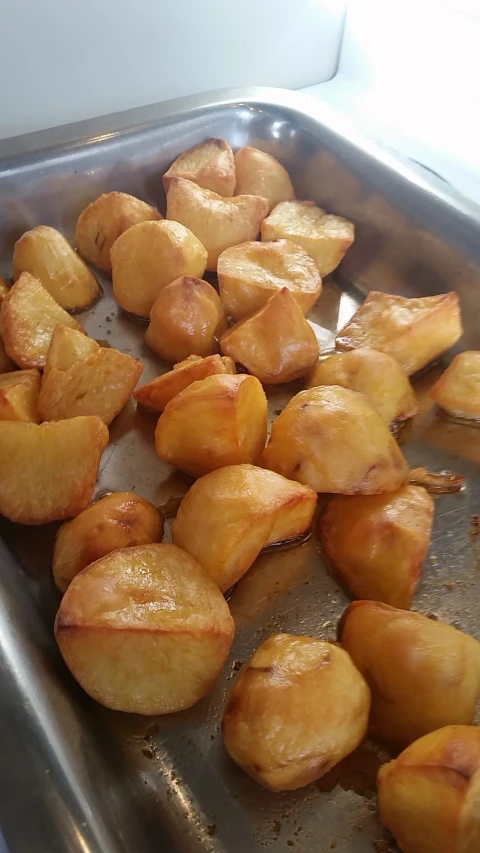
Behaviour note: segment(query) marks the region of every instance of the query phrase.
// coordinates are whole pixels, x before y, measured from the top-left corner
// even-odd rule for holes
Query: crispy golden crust
[[[163,177],[165,191],[168,192],[172,179],[178,177],[190,180],[203,188],[214,192],[223,197],[233,196],[236,182],[234,158],[231,147],[226,140],[213,138],[182,153],[173,163]]]
[[[446,370],[432,388],[430,394],[433,400],[446,411],[453,416],[467,419],[480,420],[480,351],[467,351],[457,355]]]
[[[272,156],[260,150],[248,146],[240,149],[235,155],[236,185],[236,194],[246,194],[262,196],[268,200],[269,206],[268,213],[280,202],[295,199],[295,191],[287,170]]]
[[[37,408],[37,404],[41,378],[39,370],[32,370],[7,372],[0,375],[0,420],[20,421],[38,423],[39,419]]]
[[[216,354],[205,358],[194,355],[175,365],[172,370],[157,377],[151,381],[139,387],[133,394],[134,398],[142,405],[152,410],[162,412],[169,401],[194,382],[218,374],[236,374],[235,365],[231,358],[221,356]]]

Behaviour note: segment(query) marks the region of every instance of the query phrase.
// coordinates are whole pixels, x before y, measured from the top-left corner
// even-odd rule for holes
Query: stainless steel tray
[[[337,619],[348,600],[327,572],[314,536],[298,548],[265,554],[237,586],[230,603],[238,627],[233,650],[222,677],[211,694],[187,713],[154,719],[111,713],[87,698],[66,671],[51,635],[58,598],[51,579],[50,560],[55,526],[29,530],[2,521],[0,551],[0,826],[12,853],[105,853],[165,851],[169,853],[259,853],[263,850],[352,853],[394,850],[375,817],[375,773],[381,758],[368,744],[317,784],[295,793],[274,795],[259,788],[229,760],[223,750],[219,726],[224,697],[239,666],[271,632],[282,630],[334,638]],[[465,327],[464,346],[480,349],[480,214],[477,208],[359,137],[335,115],[308,98],[279,90],[247,89],[185,99],[0,143],[0,272],[9,276],[13,243],[24,230],[40,223],[54,225],[71,238],[79,211],[102,192],[122,189],[163,207],[162,173],[179,152],[211,136],[226,137],[234,147],[250,144],[276,155],[291,172],[299,194],[356,221],[357,240],[311,316],[323,347],[331,346],[336,328],[348,319],[366,291],[373,288],[414,296],[456,289],[461,297]],[[466,474],[468,484],[462,493],[438,497],[432,545],[414,606],[480,637],[478,610],[480,576],[475,545],[475,513],[480,510],[480,431],[441,420],[427,399],[434,370],[416,384],[423,405],[404,450],[411,464]],[[186,491],[189,481],[162,464],[153,451],[153,424],[130,404],[111,427],[111,442],[103,457],[97,491],[131,489],[159,504]],[[145,360],[144,382],[165,368],[143,347],[143,330],[120,314],[111,296],[111,284],[103,278],[104,298],[81,318],[90,334]],[[271,394],[271,411],[276,412],[296,387]]]

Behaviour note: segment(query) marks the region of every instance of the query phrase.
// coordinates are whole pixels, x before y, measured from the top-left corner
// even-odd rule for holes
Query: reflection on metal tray
[[[369,744],[317,784],[299,791],[277,795],[262,790],[229,760],[222,747],[219,725],[224,697],[240,665],[271,632],[283,630],[334,639],[337,619],[348,600],[327,572],[314,535],[298,547],[263,555],[237,586],[229,602],[238,627],[231,656],[213,692],[190,711],[154,720],[109,712],[88,699],[65,670],[51,634],[58,599],[51,580],[50,559],[55,526],[30,530],[2,523],[0,549],[0,752],[0,824],[12,853],[118,853],[128,851],[179,853],[254,853],[260,850],[353,853],[392,850],[375,814],[375,773],[381,758]],[[311,318],[323,348],[332,346],[335,329],[344,324],[369,288],[415,295],[458,289],[466,328],[462,346],[480,347],[480,221],[477,210],[449,192],[435,187],[367,142],[348,133],[331,113],[306,97],[280,91],[253,89],[186,99],[0,143],[0,271],[10,276],[13,241],[24,231],[38,223],[52,224],[71,238],[79,211],[102,192],[121,189],[163,207],[162,172],[181,151],[211,136],[226,137],[233,146],[255,145],[277,156],[291,172],[299,198],[309,198],[356,221],[358,239],[332,281],[328,281]],[[468,477],[463,492],[437,497],[433,538],[423,580],[413,605],[480,637],[477,614],[480,578],[471,521],[480,501],[480,434],[476,428],[445,422],[431,406],[427,391],[439,367],[416,382],[422,408],[404,449],[411,465],[453,470]],[[153,449],[154,424],[129,404],[112,425],[111,442],[103,457],[97,491],[133,489],[158,505],[185,492],[189,481],[160,462]],[[118,312],[108,280],[103,278],[104,297],[81,317],[90,335],[145,360],[144,382],[165,368],[143,346],[143,329]],[[294,388],[271,393],[271,412],[279,411]]]

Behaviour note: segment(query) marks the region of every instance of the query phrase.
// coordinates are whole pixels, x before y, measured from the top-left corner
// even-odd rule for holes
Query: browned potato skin
[[[178,177],[190,180],[203,188],[214,192],[223,197],[233,196],[236,182],[235,167],[233,152],[228,142],[222,139],[213,138],[190,149],[179,156],[170,167],[163,177],[163,184],[167,193],[173,178]]]
[[[183,499],[172,527],[173,542],[191,554],[206,570],[222,591],[226,591],[241,578],[253,563],[262,549],[268,545],[302,536],[310,527],[318,498],[313,490],[288,480],[273,472],[246,464],[223,467],[197,480]]]
[[[160,412],[164,410],[169,401],[194,382],[204,379],[211,375],[222,374],[236,374],[235,364],[232,359],[217,354],[204,358],[193,355],[181,362],[174,365],[172,370],[157,377],[152,381],[141,386],[135,391],[133,395],[137,402],[151,410]]]
[[[430,395],[434,401],[452,416],[467,419],[480,420],[480,351],[467,351],[457,355],[446,370],[435,384],[431,390]]]
[[[246,146],[238,150],[235,156],[236,186],[236,193],[262,196],[269,201],[269,213],[279,202],[295,199],[295,191],[287,170],[272,156],[258,149]]]
[[[378,773],[378,804],[381,820],[394,836],[403,853],[476,853],[480,848],[480,728],[471,726],[448,726],[423,737],[412,744],[394,760],[383,766]]]
[[[191,384],[168,403],[158,421],[155,433],[155,450],[161,458],[195,478],[227,465],[246,463],[258,464],[267,437],[267,400],[259,380],[252,376],[227,374],[211,376]]]
[[[8,293],[10,288],[8,284],[3,277],[0,276],[0,306],[4,298]]]
[[[141,497],[131,492],[120,492],[107,495],[89,506],[74,519],[63,524],[57,532],[53,557],[53,578],[59,590],[64,593],[75,576],[87,566],[117,549],[159,542],[163,534],[163,521],[156,507]]]
[[[434,510],[434,499],[422,488],[408,484],[395,493],[386,495],[336,496],[329,503],[319,522],[319,535],[328,558],[353,598],[381,601],[394,607],[408,609],[420,581],[423,564],[429,547]]]
[[[319,349],[315,333],[306,320],[299,306],[288,288],[283,288],[271,297],[259,311],[251,317],[243,320],[231,327],[221,338],[220,345],[223,352],[245,366],[250,373],[255,376],[264,384],[277,384],[291,381],[306,376],[318,359]]]
[[[359,601],[353,603],[342,617],[340,638],[343,646],[351,655],[356,666],[366,677],[372,692],[370,729],[373,736],[399,747],[404,747],[425,734],[447,725],[473,723],[476,703],[480,695],[480,644],[471,637],[447,625],[430,619],[415,612],[396,609],[375,601]]]
[[[226,329],[227,321],[221,300],[215,289],[206,281],[190,276],[182,276],[169,284],[159,292],[150,313],[150,322],[145,334],[145,342],[159,357],[172,363],[180,362],[191,355],[208,356],[214,354],[216,340]]]
[[[407,482],[409,475],[408,466],[398,446],[376,410],[364,395],[338,386],[310,388],[295,395],[273,424],[269,443],[262,456],[263,466],[311,487],[321,493],[360,494],[381,494],[395,491]]]
[[[107,707],[127,712],[152,715],[176,712],[192,706],[209,691],[219,674],[228,655],[234,634],[234,624],[223,596],[199,564],[184,552],[170,544],[150,544],[116,550],[87,567],[74,578],[63,597],[55,622],[55,634],[62,656],[73,675],[88,694]]]
[[[139,199],[123,192],[111,192],[102,195],[86,207],[79,216],[76,228],[76,243],[81,256],[108,274],[112,269],[110,255],[110,251],[117,238],[132,226],[144,221],[153,221],[162,220],[163,216],[158,210]]]
[[[37,408],[37,404],[41,378],[39,371],[35,370],[22,371],[21,370],[0,374],[0,420],[6,420],[39,423]]]
[[[224,743],[230,757],[261,785],[274,791],[298,789],[321,777],[359,745],[366,732],[370,702],[369,688],[345,651],[337,646],[311,637],[278,634],[263,642],[240,673],[227,698],[222,724]]]

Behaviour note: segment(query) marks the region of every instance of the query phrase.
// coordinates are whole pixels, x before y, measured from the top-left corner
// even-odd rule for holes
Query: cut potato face
[[[10,357],[22,369],[38,368],[42,369],[45,365],[47,352],[54,329],[60,324],[83,332],[81,325],[59,305],[36,278],[27,273],[23,273],[15,284],[11,287],[0,308],[0,333],[3,339],[5,350]]]
[[[158,210],[137,198],[123,192],[111,192],[102,195],[86,207],[80,215],[76,227],[76,243],[80,254],[88,261],[107,273],[111,272],[110,250],[118,237],[131,227],[141,222],[162,220],[163,216]]]
[[[0,420],[31,422],[38,423],[37,403],[41,379],[39,371],[35,370],[17,371],[0,374]]]
[[[0,421],[0,513],[15,522],[36,525],[73,517],[85,509],[91,499],[97,476],[101,455],[108,443],[108,429],[98,417],[76,417],[54,423],[41,424]]]
[[[265,445],[267,432],[267,400],[259,380],[252,376],[215,375],[193,383],[168,403],[158,421],[155,434],[155,447],[159,457],[196,478],[216,469],[228,465],[246,463],[257,464]]]
[[[174,280],[184,275],[188,275],[201,278],[205,272],[207,257],[206,250],[194,234],[178,222],[156,221],[146,221],[133,226],[123,233],[115,242],[111,250],[112,277],[114,296],[119,305],[126,311],[148,319],[153,304],[161,289]]]
[[[317,501],[316,493],[309,488],[285,479],[276,473],[246,464],[228,466],[212,472],[196,481],[183,499],[172,527],[173,542],[192,555],[206,570],[222,591],[226,591],[241,578],[254,562],[262,549],[268,545],[302,536],[310,528]]]
[[[308,252],[315,261],[319,274],[323,277],[335,270],[354,241],[355,231],[353,223],[340,217],[329,214],[310,201],[285,201],[277,205],[263,222],[261,232],[262,241],[278,240],[282,238],[292,241]]]
[[[360,348],[350,352],[334,354],[318,364],[310,377],[308,387],[335,385],[344,387],[365,394],[373,404],[384,421],[389,425],[406,420],[417,414],[419,410],[414,391],[402,367],[390,355],[367,348]]]
[[[227,698],[222,723],[222,730],[225,747],[232,759],[260,784],[274,791],[298,789],[321,777],[358,746],[366,733],[370,703],[369,688],[345,651],[337,646],[311,637],[277,634],[263,643],[242,670]]]
[[[422,488],[409,485],[392,494],[364,496],[336,496],[330,502],[320,520],[319,531],[322,544],[330,561],[335,568],[345,586],[354,598],[376,600],[398,608],[408,609],[420,581],[423,564],[429,547],[434,510],[433,498]]]
[[[207,251],[208,255],[206,268],[211,271],[216,271],[219,256],[225,249],[246,241],[255,240],[260,231],[260,225],[268,211],[268,201],[257,196],[243,195],[228,198],[224,198],[216,193],[202,188],[191,181],[180,178],[172,178],[167,192],[167,219],[181,223],[199,239]]]
[[[432,388],[430,394],[433,400],[447,412],[453,416],[467,419],[480,420],[480,351],[469,351],[458,354],[449,366]]]
[[[208,356],[214,354],[217,338],[226,330],[227,322],[222,303],[216,290],[207,281],[189,276],[183,276],[169,284],[160,291],[150,312],[150,322],[145,334],[145,342],[159,357],[172,363],[180,362],[191,355]]]
[[[172,179],[177,177],[189,180],[201,187],[214,192],[223,197],[233,196],[236,182],[234,158],[231,147],[228,142],[222,139],[213,138],[182,153],[173,163],[163,177],[165,191],[168,192]]]
[[[6,281],[0,276],[0,306],[4,298],[8,293],[10,288]]]
[[[232,359],[215,354],[204,358],[193,355],[175,365],[172,370],[139,387],[133,395],[137,402],[149,409],[162,412],[169,401],[194,382],[204,379],[211,375],[222,374],[236,374],[235,364]]]
[[[269,212],[280,202],[295,199],[295,191],[287,170],[272,156],[260,150],[248,146],[240,149],[235,155],[236,185],[236,194],[243,194],[256,195],[266,198],[269,204]]]
[[[163,521],[156,507],[136,494],[129,492],[120,492],[107,495],[88,507],[74,519],[63,524],[57,533],[53,558],[53,577],[58,588],[63,593],[77,574],[90,564],[117,549],[157,542],[161,540],[163,532]]]
[[[262,457],[264,466],[289,478],[310,486],[318,492],[348,494],[381,494],[395,491],[407,482],[409,474],[407,464],[396,442],[374,407],[362,394],[335,385],[310,389],[297,393],[273,424],[270,441]]]
[[[447,725],[460,724],[468,725],[473,722],[477,700],[480,696],[480,644],[471,637],[451,627],[414,612],[396,609],[375,601],[358,601],[351,605],[342,618],[341,641],[357,667],[366,677],[372,692],[370,727],[372,735],[399,747],[404,747],[426,734]]]
[[[246,367],[250,374],[255,375],[263,384],[277,384],[291,381],[306,376],[318,360],[319,348],[315,334],[288,288],[283,288],[272,296],[258,312],[234,325],[221,338],[220,345],[223,352]]]
[[[346,350],[367,347],[381,351],[390,355],[402,366],[407,375],[413,374],[441,355],[458,341],[462,333],[459,300],[455,292],[428,297],[408,298],[372,291],[367,297],[349,322],[338,334],[336,340],[337,346]]]
[[[87,693],[103,705],[117,710],[148,715],[176,712],[192,706],[209,691],[220,672],[228,655],[234,634],[234,624],[226,602],[217,587],[195,560],[175,546],[168,544],[151,544],[117,550],[98,560],[74,578],[62,599],[55,623],[55,634],[62,656],[73,675]]]

